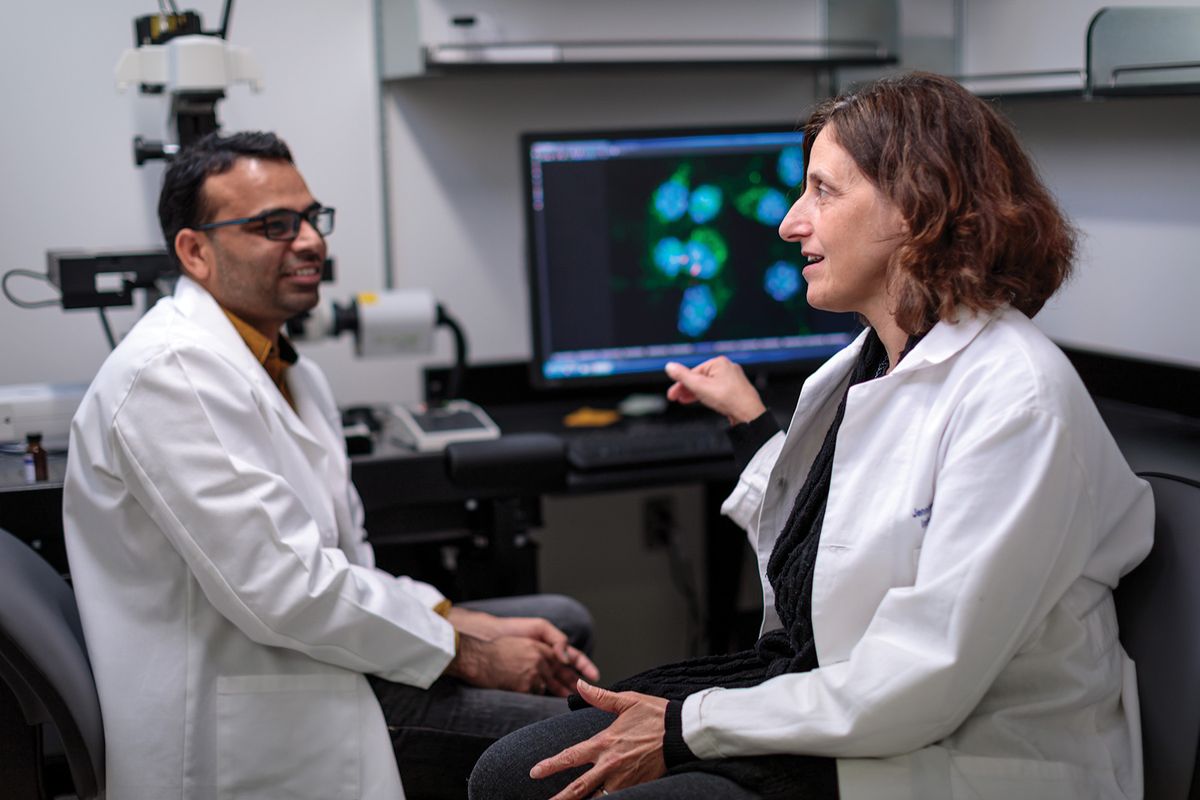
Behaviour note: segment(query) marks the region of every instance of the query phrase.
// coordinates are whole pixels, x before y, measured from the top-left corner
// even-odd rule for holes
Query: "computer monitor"
[[[647,383],[662,376],[663,366],[671,360],[693,365],[722,354],[752,370],[808,368],[845,346],[860,329],[855,315],[826,313],[807,306],[800,245],[779,239],[777,227],[799,192],[803,176],[802,134],[792,124],[732,129],[523,134],[531,291],[534,385],[542,388],[599,383]]]

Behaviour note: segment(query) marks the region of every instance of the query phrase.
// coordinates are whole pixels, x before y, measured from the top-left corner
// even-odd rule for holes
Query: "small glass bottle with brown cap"
[[[26,481],[32,483],[48,480],[48,473],[47,452],[41,444],[42,438],[42,433],[28,433],[27,438],[27,446],[23,458]]]

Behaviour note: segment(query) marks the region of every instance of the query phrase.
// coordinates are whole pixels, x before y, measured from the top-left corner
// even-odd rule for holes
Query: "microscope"
[[[204,32],[200,16],[192,11],[148,15],[135,19],[135,47],[124,52],[115,69],[118,88],[123,90],[136,82],[142,94],[170,96],[170,117],[177,142],[167,143],[135,137],[133,144],[134,160],[139,167],[150,160],[170,158],[178,149],[219,128],[215,105],[225,97],[225,89],[237,83],[248,83],[255,92],[262,91],[261,73],[248,50],[228,43],[227,38],[232,0],[225,0],[221,29]]]

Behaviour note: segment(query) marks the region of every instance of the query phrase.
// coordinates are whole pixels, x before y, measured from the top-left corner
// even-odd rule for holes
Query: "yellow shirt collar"
[[[277,347],[264,335],[229,310],[221,308],[258,362],[262,365],[289,405],[295,410],[296,406],[287,383],[287,369],[296,362],[298,355],[287,338],[280,334]]]

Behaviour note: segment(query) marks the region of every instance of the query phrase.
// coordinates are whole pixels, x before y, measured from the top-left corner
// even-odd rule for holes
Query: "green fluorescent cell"
[[[661,273],[670,278],[674,278],[681,270],[686,268],[688,257],[686,246],[676,237],[666,237],[655,245],[653,253],[653,261]]]
[[[780,191],[772,187],[754,187],[743,192],[734,199],[734,205],[738,212],[765,225],[776,226],[782,221],[788,209],[787,199]]]
[[[701,227],[694,230],[689,238],[689,245],[694,243],[703,247],[711,254],[716,263],[717,272],[725,264],[729,256],[729,250],[725,239],[716,229],[709,227]]]
[[[708,222],[718,215],[723,205],[723,196],[720,188],[714,185],[706,184],[698,187],[690,194],[688,214],[696,224],[703,224]]]

